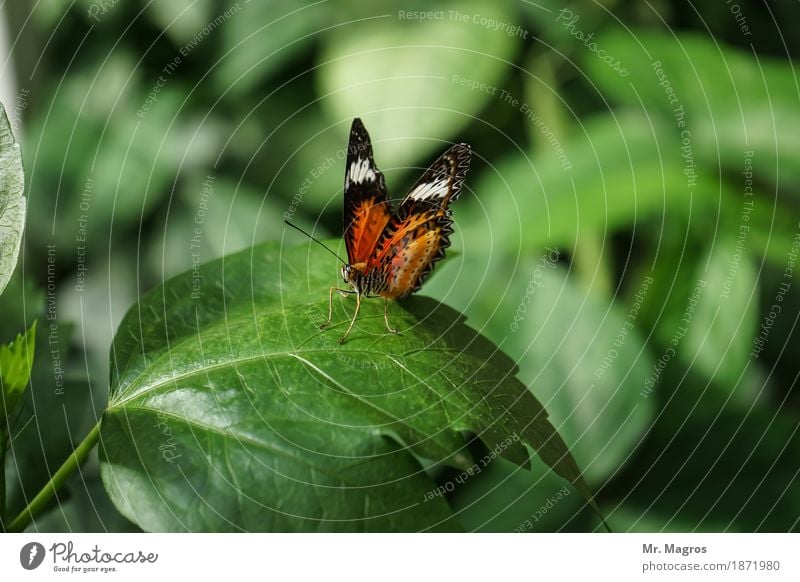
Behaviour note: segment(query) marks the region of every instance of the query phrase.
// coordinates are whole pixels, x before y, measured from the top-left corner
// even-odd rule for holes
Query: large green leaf
[[[102,474],[109,493],[121,512],[146,530],[413,530],[452,529],[450,510],[442,498],[425,499],[435,486],[418,463],[444,463],[463,468],[472,463],[463,453],[463,431],[478,434],[485,444],[521,466],[529,462],[529,446],[562,476],[573,482],[584,496],[590,495],[566,447],[546,418],[545,410],[514,376],[517,367],[499,349],[469,327],[456,311],[423,296],[392,305],[390,316],[401,335],[385,334],[381,301],[365,300],[359,322],[345,345],[336,343],[353,310],[353,300],[336,298],[333,329],[321,332],[316,328],[327,310],[327,288],[337,280],[338,264],[323,248],[303,245],[286,250],[272,243],[223,258],[177,277],[146,295],[123,320],[112,348],[113,392],[102,426]]]
[[[4,290],[16,267],[25,221],[26,200],[23,196],[24,180],[20,149],[19,144],[16,142],[4,107],[0,103],[0,294]]]

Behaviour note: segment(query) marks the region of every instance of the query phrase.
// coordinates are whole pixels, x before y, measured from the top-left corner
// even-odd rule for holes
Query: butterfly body
[[[387,329],[391,330],[388,321],[388,300],[402,299],[420,288],[438,260],[443,258],[452,232],[452,215],[449,205],[460,193],[471,156],[468,144],[456,144],[440,156],[395,208],[389,200],[383,175],[375,165],[371,141],[360,119],[355,118],[351,128],[344,184],[344,233],[349,261],[341,269],[342,278],[352,289],[331,288],[330,297],[335,290],[356,295],[356,311],[348,329],[340,341],[344,340],[350,332],[358,314],[361,297],[380,296],[386,301],[384,312]],[[330,324],[331,307],[328,320],[323,327]]]

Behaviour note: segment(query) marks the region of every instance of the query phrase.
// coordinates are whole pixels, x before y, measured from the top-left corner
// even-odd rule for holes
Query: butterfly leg
[[[332,298],[334,291],[338,291],[344,293],[355,293],[355,291],[348,289],[342,289],[334,286],[329,289],[329,312],[327,320],[320,325],[318,329],[324,329],[328,328],[331,324],[332,314]]]
[[[388,319],[388,309],[389,299],[384,297],[384,315],[385,325],[388,332],[392,334],[398,334],[398,331],[390,326]]]
[[[361,298],[361,294],[355,291],[356,295],[356,309],[350,324],[347,330],[344,334],[338,341],[341,345],[345,340],[351,331],[357,318],[360,308]]]

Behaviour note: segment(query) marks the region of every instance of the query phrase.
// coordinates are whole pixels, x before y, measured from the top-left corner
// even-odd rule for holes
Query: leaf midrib
[[[392,481],[377,484],[359,485],[352,483],[340,475],[328,471],[323,466],[309,462],[304,455],[296,455],[285,449],[272,443],[255,439],[250,436],[240,432],[226,431],[212,425],[205,424],[171,412],[144,406],[127,406],[124,411],[137,411],[161,417],[167,417],[188,427],[215,434],[225,439],[232,439],[272,453],[278,454],[290,460],[326,475],[353,489],[368,489],[392,483]],[[334,489],[340,489],[336,486],[314,483],[312,487],[318,487]],[[281,473],[281,477],[303,484],[308,484]],[[364,464],[367,460],[359,460],[358,464]],[[415,504],[405,509],[419,505]],[[123,411],[111,411],[119,413]],[[349,465],[349,469],[355,465]]]
[[[215,331],[219,329],[230,329],[232,320],[229,316],[230,312],[225,312],[224,318],[213,322],[208,322],[202,331],[197,331],[181,336],[173,344],[168,341],[158,348],[164,351],[144,368],[131,383],[124,388],[126,392],[132,387],[136,385],[136,381],[143,375],[146,370],[154,367],[165,360],[168,356],[172,356],[173,352],[180,350],[184,345],[201,336],[201,334]],[[131,349],[127,357],[124,370],[118,377],[117,385],[112,387],[112,392],[119,387],[127,374],[133,360],[137,353],[137,349]],[[260,311],[260,317],[266,317],[286,311],[286,304],[276,309]],[[361,350],[345,350],[349,353],[365,353],[372,354],[375,352],[368,352]],[[297,351],[314,336],[311,336],[298,344]],[[298,307],[307,307],[315,303],[297,303]],[[242,309],[243,312],[252,316],[252,309]],[[380,316],[362,315],[362,319],[375,318]],[[138,346],[142,348],[142,342],[135,337]]]

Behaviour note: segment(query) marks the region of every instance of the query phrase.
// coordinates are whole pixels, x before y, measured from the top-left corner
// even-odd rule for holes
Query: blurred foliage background
[[[22,508],[90,427],[108,397],[109,347],[117,324],[143,291],[192,266],[265,240],[300,241],[282,223],[285,213],[320,237],[340,237],[344,149],[351,117],[363,117],[391,192],[397,198],[450,142],[467,141],[475,153],[466,193],[455,206],[454,252],[421,291],[451,305],[519,362],[519,375],[546,406],[616,531],[797,531],[800,508],[797,365],[800,268],[796,266],[800,228],[800,88],[793,62],[800,38],[785,26],[800,19],[800,4],[791,1],[706,3],[613,1],[392,2],[128,1],[77,0],[4,3],[8,58],[3,70],[3,97],[23,148],[30,210],[22,264],[0,303],[2,342],[40,318],[37,358],[27,405],[16,426],[17,454],[8,461],[10,512]],[[527,521],[533,531],[584,531],[596,525],[576,495],[557,496],[563,483],[538,464],[528,473],[500,459],[449,494],[464,528],[511,532]],[[30,527],[41,530],[125,531],[134,527],[115,512],[100,484],[95,459],[76,475],[50,512]]]

